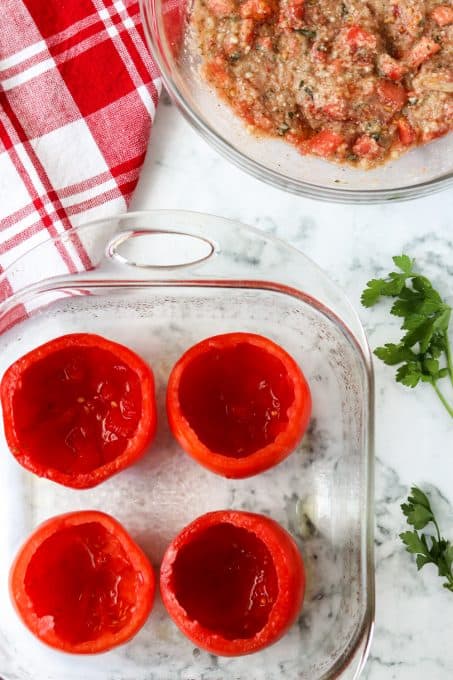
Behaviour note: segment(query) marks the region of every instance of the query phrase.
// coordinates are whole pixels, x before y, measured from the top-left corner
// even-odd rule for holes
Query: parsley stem
[[[431,382],[431,383],[434,389],[440,400],[451,417],[453,418],[453,408],[447,401],[444,396],[439,389],[435,381]]]
[[[435,526],[436,529],[438,542],[442,541],[441,540],[441,536],[439,527],[437,522],[434,516],[433,517],[432,521]]]
[[[447,361],[447,364],[450,380],[453,386],[453,360],[451,348],[447,332],[445,332],[445,349]]]

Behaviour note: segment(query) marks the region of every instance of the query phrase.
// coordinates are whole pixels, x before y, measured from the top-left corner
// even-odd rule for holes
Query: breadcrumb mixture
[[[453,3],[433,0],[226,0],[194,0],[191,22],[201,54],[203,76],[249,127],[251,132],[282,137],[301,152],[366,168],[380,164],[410,149],[447,133],[453,128]]]

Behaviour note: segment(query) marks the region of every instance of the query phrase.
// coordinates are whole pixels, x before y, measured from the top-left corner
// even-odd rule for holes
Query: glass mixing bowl
[[[318,158],[301,156],[297,151],[284,141],[268,138],[257,138],[248,133],[244,125],[201,78],[198,69],[199,59],[194,50],[183,48],[181,55],[175,47],[180,0],[140,0],[144,30],[152,53],[161,71],[164,83],[173,100],[193,127],[223,155],[254,176],[274,186],[314,199],[347,203],[377,203],[389,200],[406,200],[423,196],[439,191],[453,184],[453,133],[423,147],[412,150],[400,158],[374,170],[365,171],[333,164]]]

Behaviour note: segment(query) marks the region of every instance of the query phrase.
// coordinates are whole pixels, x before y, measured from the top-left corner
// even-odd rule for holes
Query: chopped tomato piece
[[[247,333],[231,333],[208,338],[185,352],[172,370],[167,386],[167,413],[172,432],[186,452],[210,470],[229,478],[242,478],[256,474],[277,464],[289,455],[305,432],[311,414],[311,399],[309,387],[299,366],[283,349],[265,337]]]
[[[285,14],[290,28],[301,28],[302,22],[304,15],[304,6],[305,0],[288,0]]]
[[[294,622],[302,605],[305,588],[305,574],[302,558],[292,536],[273,519],[249,512],[230,510],[221,510],[203,515],[184,528],[171,543],[163,558],[160,574],[160,586],[163,602],[170,616],[183,633],[196,645],[218,656],[237,656],[252,653],[271,645],[283,636]]]
[[[445,5],[439,5],[430,13],[435,22],[441,27],[449,25],[453,23],[453,8],[449,6]]]
[[[256,21],[264,20],[272,16],[275,11],[275,4],[269,0],[247,0],[240,6],[240,16],[245,19],[252,19]]]
[[[148,365],[128,348],[97,335],[85,333],[74,333],[54,339],[34,349],[13,363],[4,374],[1,384],[1,398],[6,439],[13,455],[22,466],[40,476],[73,488],[88,488],[94,486],[131,465],[144,454],[154,435],[156,428],[156,411],[153,375]]]
[[[255,30],[255,22],[251,19],[245,19],[241,21],[239,32],[239,42],[241,47],[245,48],[251,45],[253,42]]]
[[[397,81],[401,79],[407,72],[407,67],[399,61],[387,54],[384,53],[378,56],[378,63],[379,69],[382,75],[392,80]]]
[[[407,92],[403,86],[390,81],[382,79],[377,82],[377,93],[380,99],[385,103],[391,106],[396,111],[401,110],[406,103],[408,97]]]
[[[416,68],[426,61],[439,51],[441,47],[438,43],[428,37],[424,36],[410,51],[407,56],[406,60],[410,67]]]
[[[205,67],[205,72],[207,80],[212,83],[220,89],[225,90],[230,89],[232,85],[232,80],[224,64],[216,60],[207,63]]]
[[[379,156],[381,149],[377,143],[375,139],[367,135],[361,135],[356,141],[352,149],[355,154],[360,157],[364,158],[373,159]]]
[[[400,140],[403,145],[409,145],[416,141],[417,137],[416,131],[405,117],[402,117],[397,120],[397,127]]]
[[[210,11],[217,17],[222,18],[234,14],[235,10],[235,5],[234,0],[207,0],[207,6]]]
[[[10,572],[10,589],[11,597],[19,615],[30,631],[44,643],[56,649],[73,654],[93,654],[104,652],[130,640],[145,623],[152,608],[155,589],[154,573],[146,556],[120,523],[105,513],[89,510],[69,513],[51,518],[39,526],[31,535],[19,551]]]
[[[355,50],[361,48],[375,49],[377,45],[377,40],[375,36],[371,34],[367,31],[363,29],[359,26],[354,25],[349,28],[347,32],[346,37],[348,44]]]
[[[322,112],[332,120],[341,121],[347,120],[348,116],[347,108],[345,102],[342,100],[336,100],[329,103],[322,107]]]
[[[334,154],[338,148],[344,141],[344,139],[341,135],[329,130],[323,130],[316,134],[308,140],[306,145],[308,150],[312,153],[324,157],[328,157]]]

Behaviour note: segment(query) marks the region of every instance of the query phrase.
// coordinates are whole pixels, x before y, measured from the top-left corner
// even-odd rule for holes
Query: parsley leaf
[[[369,280],[360,300],[365,307],[372,307],[383,297],[395,298],[390,311],[392,315],[402,319],[401,329],[405,331],[399,343],[388,343],[374,350],[374,354],[386,364],[392,366],[397,366],[396,381],[412,389],[422,382],[431,384],[441,402],[453,419],[453,404],[449,402],[439,388],[438,382],[448,376],[453,387],[453,357],[448,335],[448,331],[453,309],[442,298],[429,279],[415,270],[415,261],[407,255],[403,254],[393,257],[393,262],[398,271],[391,272],[384,278]]]
[[[395,265],[405,273],[409,275],[412,274],[413,266],[415,261],[410,259],[408,256],[404,254],[400,256],[395,256],[392,258]]]
[[[407,531],[400,534],[401,539],[406,548],[407,552],[416,555],[416,562],[418,571],[427,564],[434,564],[437,568],[439,576],[445,579],[443,586],[453,593],[453,544],[440,535],[440,530],[427,495],[417,487],[412,487],[407,502],[402,504],[401,508],[409,525],[414,527],[414,531]],[[435,528],[436,535],[432,535],[418,532],[432,522]]]

